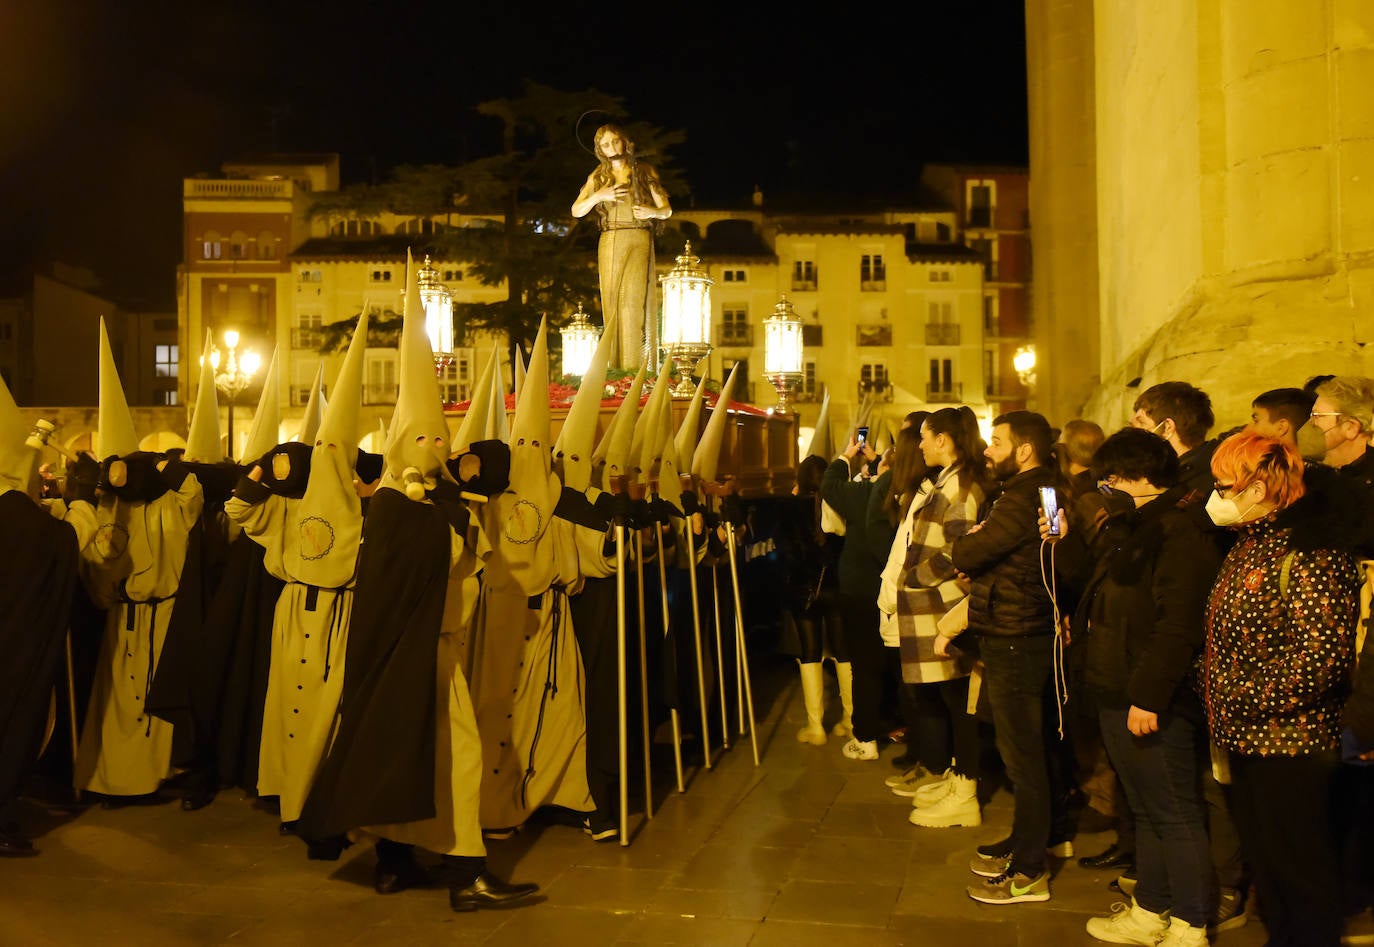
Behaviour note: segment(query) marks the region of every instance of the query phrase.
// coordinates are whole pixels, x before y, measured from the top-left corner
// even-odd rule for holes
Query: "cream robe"
[[[495,499],[485,511],[488,529],[496,544],[485,573],[472,644],[469,676],[483,748],[484,767],[481,802],[481,824],[489,829],[519,826],[540,806],[555,805],[582,813],[595,809],[587,782],[584,677],[580,653],[572,627],[568,596],[582,588],[574,525],[551,516],[553,503],[562,491],[557,476],[548,474],[547,494],[527,504],[511,492]],[[538,595],[537,607],[529,606]]]
[[[79,744],[74,781],[76,788],[119,797],[152,793],[171,772],[172,725],[144,713],[144,704],[164,642],[186,556],[189,533],[200,518],[204,495],[197,477],[188,473],[176,492],[169,491],[150,503],[129,503],[107,493],[95,507],[96,537],[82,549],[82,578],[93,601],[108,610],[90,701]],[[125,581],[125,602],[119,594],[120,580]]]
[[[313,498],[292,499],[270,494],[262,502],[250,503],[236,496],[225,503],[225,514],[264,549],[264,569],[286,582],[274,611],[271,660],[264,713],[257,788],[260,795],[278,795],[282,822],[297,821],[328,745],[343,684],[348,630],[353,604],[353,585],[363,519],[360,503],[351,483],[327,496],[330,503],[308,503]],[[317,473],[312,465],[311,479],[336,474],[325,466]]]

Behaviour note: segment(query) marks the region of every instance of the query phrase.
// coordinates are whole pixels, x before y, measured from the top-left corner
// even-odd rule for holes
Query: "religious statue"
[[[619,126],[609,123],[598,128],[593,139],[598,165],[592,170],[570,210],[573,216],[580,219],[595,208],[601,229],[598,256],[603,325],[619,325],[618,350],[612,358],[619,367],[634,370],[647,360],[656,363],[658,342],[657,321],[651,308],[654,271],[653,222],[668,218],[673,211],[655,168],[634,158],[634,144]]]

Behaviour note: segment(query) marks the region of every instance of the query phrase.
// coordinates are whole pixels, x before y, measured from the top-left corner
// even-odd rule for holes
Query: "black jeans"
[[[1198,762],[1197,743],[1206,740],[1205,728],[1185,716],[1167,712],[1159,714],[1159,731],[1144,737],[1133,736],[1127,728],[1127,708],[1103,708],[1099,713],[1102,737],[1134,816],[1138,882],[1134,897],[1141,906],[1154,913],[1168,911],[1194,927],[1204,927],[1212,913],[1212,867]]]
[[[1057,721],[1045,719],[1045,694],[1051,686],[1054,644],[1053,634],[1034,636],[1003,637],[981,636],[980,651],[984,666],[984,684],[992,715],[997,749],[1014,790],[1014,808],[1011,838],[1011,870],[1035,877],[1044,871],[1055,803],[1047,760],[1045,727],[1057,727]]]
[[[1296,756],[1253,756],[1230,754],[1232,810],[1245,854],[1251,868],[1260,912],[1272,947],[1334,947],[1340,943],[1343,925],[1342,899],[1343,889],[1332,826],[1331,799],[1337,762],[1335,754]]]
[[[845,615],[843,627],[852,673],[853,730],[855,739],[862,741],[875,741],[884,735],[882,708],[886,663],[885,650],[879,628],[879,615],[875,590],[872,595],[858,596],[847,594],[842,596]]]

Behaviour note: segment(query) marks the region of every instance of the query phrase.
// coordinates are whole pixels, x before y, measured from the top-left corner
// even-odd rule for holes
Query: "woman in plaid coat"
[[[943,779],[921,788],[914,796],[910,822],[927,827],[980,826],[981,812],[977,797],[979,746],[978,722],[967,710],[972,657],[950,646],[937,623],[966,596],[950,557],[953,541],[974,528],[986,498],[981,466],[982,442],[975,417],[968,407],[938,409],[922,424],[920,448],[928,466],[939,471],[912,501],[908,515],[911,525],[895,593],[903,680],[906,685],[934,689],[939,699],[920,703],[943,709],[922,724],[923,736],[952,748],[952,762]]]

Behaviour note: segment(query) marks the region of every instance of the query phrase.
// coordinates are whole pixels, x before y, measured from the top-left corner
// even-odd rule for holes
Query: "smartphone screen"
[[[1048,524],[1048,531],[1050,535],[1059,535],[1058,500],[1055,488],[1051,487],[1040,487],[1040,494],[1041,505]]]
[[[861,426],[857,428],[856,442],[862,447],[866,444],[869,428],[866,426]]]

